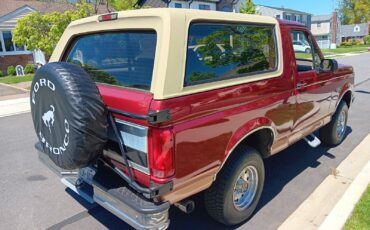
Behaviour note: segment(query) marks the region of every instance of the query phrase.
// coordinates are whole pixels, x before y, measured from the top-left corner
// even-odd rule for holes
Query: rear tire
[[[311,53],[311,49],[307,48],[305,51],[305,53]]]
[[[210,188],[205,193],[205,206],[209,215],[215,220],[225,225],[236,225],[248,219],[253,213],[258,203],[263,189],[265,174],[263,161],[261,156],[255,149],[245,146],[238,146],[238,147],[219,173],[216,180]]]
[[[331,122],[326,125],[320,129],[320,138],[323,143],[329,146],[334,146],[340,144],[344,139],[346,133],[348,116],[348,107],[347,105],[343,100],[339,105],[336,112],[335,113],[332,118]]]

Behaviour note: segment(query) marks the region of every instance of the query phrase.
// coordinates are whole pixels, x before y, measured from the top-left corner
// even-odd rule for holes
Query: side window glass
[[[296,62],[298,70],[298,72],[308,71],[313,70],[318,70],[320,67],[321,59],[318,51],[313,44],[313,40],[312,39],[308,34],[303,31],[292,31],[291,34],[292,41],[295,54]]]
[[[277,66],[277,52],[274,26],[261,25],[239,24],[203,23],[192,23],[189,29],[189,33],[187,49],[186,69],[184,86],[195,85],[209,82],[225,80],[237,77],[242,77],[276,70]]]

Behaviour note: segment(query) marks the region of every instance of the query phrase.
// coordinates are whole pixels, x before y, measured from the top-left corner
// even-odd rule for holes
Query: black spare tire
[[[82,68],[77,65],[63,62],[50,63],[40,68],[36,73],[32,83],[30,100],[32,117],[36,133],[42,145],[44,151],[56,165],[64,169],[75,169],[84,167],[92,163],[102,152],[107,139],[107,130],[108,126],[107,115],[107,110],[99,92],[95,84],[90,77]]]

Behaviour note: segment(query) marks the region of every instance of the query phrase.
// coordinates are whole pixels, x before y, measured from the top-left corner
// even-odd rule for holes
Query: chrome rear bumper
[[[157,204],[139,195],[126,186],[116,186],[116,183],[112,179],[110,182],[103,179],[101,175],[94,176],[93,181],[85,181],[80,175],[78,171],[70,171],[64,170],[56,166],[43,151],[36,146],[40,160],[56,174],[61,177],[61,181],[64,185],[72,190],[91,203],[97,203],[136,229],[167,229],[169,225],[168,211],[170,206],[168,202]],[[110,175],[109,178],[113,178]]]

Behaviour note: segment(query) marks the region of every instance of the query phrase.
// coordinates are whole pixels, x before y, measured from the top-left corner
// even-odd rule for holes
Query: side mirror
[[[337,70],[338,68],[338,62],[334,59],[324,59],[321,61],[320,68],[322,72],[333,72]]]

